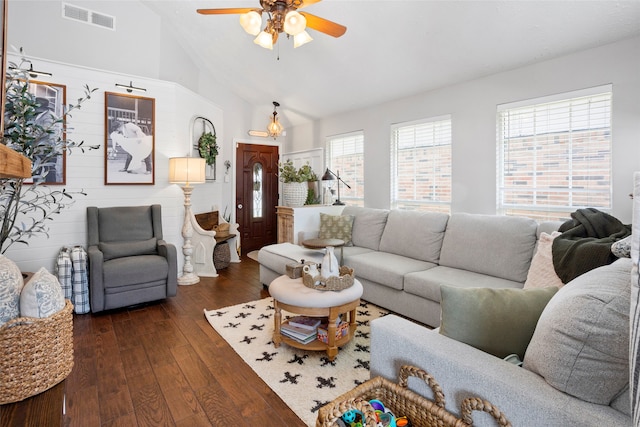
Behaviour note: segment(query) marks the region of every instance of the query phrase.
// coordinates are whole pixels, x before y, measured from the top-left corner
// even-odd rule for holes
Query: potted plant
[[[319,203],[319,182],[318,178],[316,174],[311,167],[309,163],[308,163],[300,167],[299,172],[303,180],[307,182],[307,196],[304,204],[307,205],[315,204]]]
[[[309,173],[296,168],[291,160],[288,160],[283,163],[279,163],[279,178],[283,185],[283,205],[291,207],[296,207],[303,206],[307,198],[308,188],[307,182]]]
[[[4,253],[14,243],[28,244],[27,240],[36,235],[48,235],[48,222],[63,209],[73,203],[73,196],[84,192],[70,192],[63,188],[42,185],[49,167],[54,164],[58,156],[66,151],[70,153],[72,148],[78,148],[84,153],[83,142],[77,143],[66,138],[66,118],[71,116],[71,112],[80,108],[82,103],[88,100],[96,89],[84,88],[84,96],[75,103],[64,107],[64,112],[59,117],[49,111],[41,112],[40,103],[34,94],[29,92],[29,61],[23,57],[19,65],[10,64],[7,71],[4,123],[3,144],[28,158],[32,161],[32,175],[31,182],[23,184],[24,179],[0,179],[0,253]],[[90,150],[100,146],[89,146]]]

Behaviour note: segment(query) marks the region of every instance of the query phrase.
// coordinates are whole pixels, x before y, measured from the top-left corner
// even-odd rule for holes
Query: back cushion
[[[102,208],[99,211],[99,234],[101,242],[148,240],[154,237],[153,230],[152,212],[150,206],[135,206],[133,207],[124,207]]]
[[[103,256],[105,261],[112,259],[132,256],[143,255],[157,254],[157,238],[152,238],[147,240],[133,241],[107,242],[101,242],[99,245],[100,250],[103,252]]]
[[[523,283],[526,279],[536,242],[537,224],[535,220],[527,218],[495,215],[484,215],[461,213],[457,213],[452,215],[448,221],[440,256],[440,265],[457,268]]]
[[[354,219],[352,231],[352,241],[354,246],[363,247],[374,250],[379,250],[380,241],[387,221],[388,210],[348,206],[342,211],[342,215],[354,215]]]
[[[390,210],[387,221],[378,250],[438,264],[443,239],[449,215],[442,213],[397,210]]]

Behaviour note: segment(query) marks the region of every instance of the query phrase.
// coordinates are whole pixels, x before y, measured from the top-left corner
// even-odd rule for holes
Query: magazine
[[[317,317],[300,316],[296,316],[288,320],[290,325],[311,331],[315,331],[320,324],[322,319]]]

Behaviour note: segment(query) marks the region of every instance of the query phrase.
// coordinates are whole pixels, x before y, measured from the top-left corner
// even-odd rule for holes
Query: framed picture
[[[52,121],[51,116],[58,118],[63,116],[66,103],[66,86],[53,83],[36,81],[30,80],[28,91],[36,96],[36,99],[39,105],[35,110],[39,115],[37,120],[44,126],[50,125]],[[66,151],[57,156],[49,165],[44,166],[43,174],[44,178],[41,184],[50,185],[62,185],[66,184]],[[56,130],[62,132],[61,138],[65,139],[63,122],[56,125]],[[59,134],[50,138],[51,144],[55,144]],[[33,182],[30,178],[24,182]]]
[[[154,185],[155,171],[155,142],[154,138],[155,112],[155,99],[119,93],[105,92],[105,185]]]

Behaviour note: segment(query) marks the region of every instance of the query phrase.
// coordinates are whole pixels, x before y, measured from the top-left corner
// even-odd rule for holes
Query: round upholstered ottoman
[[[333,360],[338,353],[338,347],[348,343],[352,338],[356,329],[356,309],[359,305],[363,290],[362,285],[359,281],[354,279],[354,284],[349,288],[339,291],[322,291],[309,288],[302,283],[302,278],[292,279],[287,276],[279,276],[269,286],[269,293],[273,297],[275,310],[273,339],[275,347],[279,347],[281,341],[293,347],[311,350],[326,350],[329,359]],[[327,317],[328,321],[327,328],[327,343],[323,342],[317,339],[306,344],[281,334],[282,317],[281,310],[310,317]],[[338,325],[338,316],[348,312],[348,319],[342,319],[348,323],[348,331],[344,336],[336,337]]]

